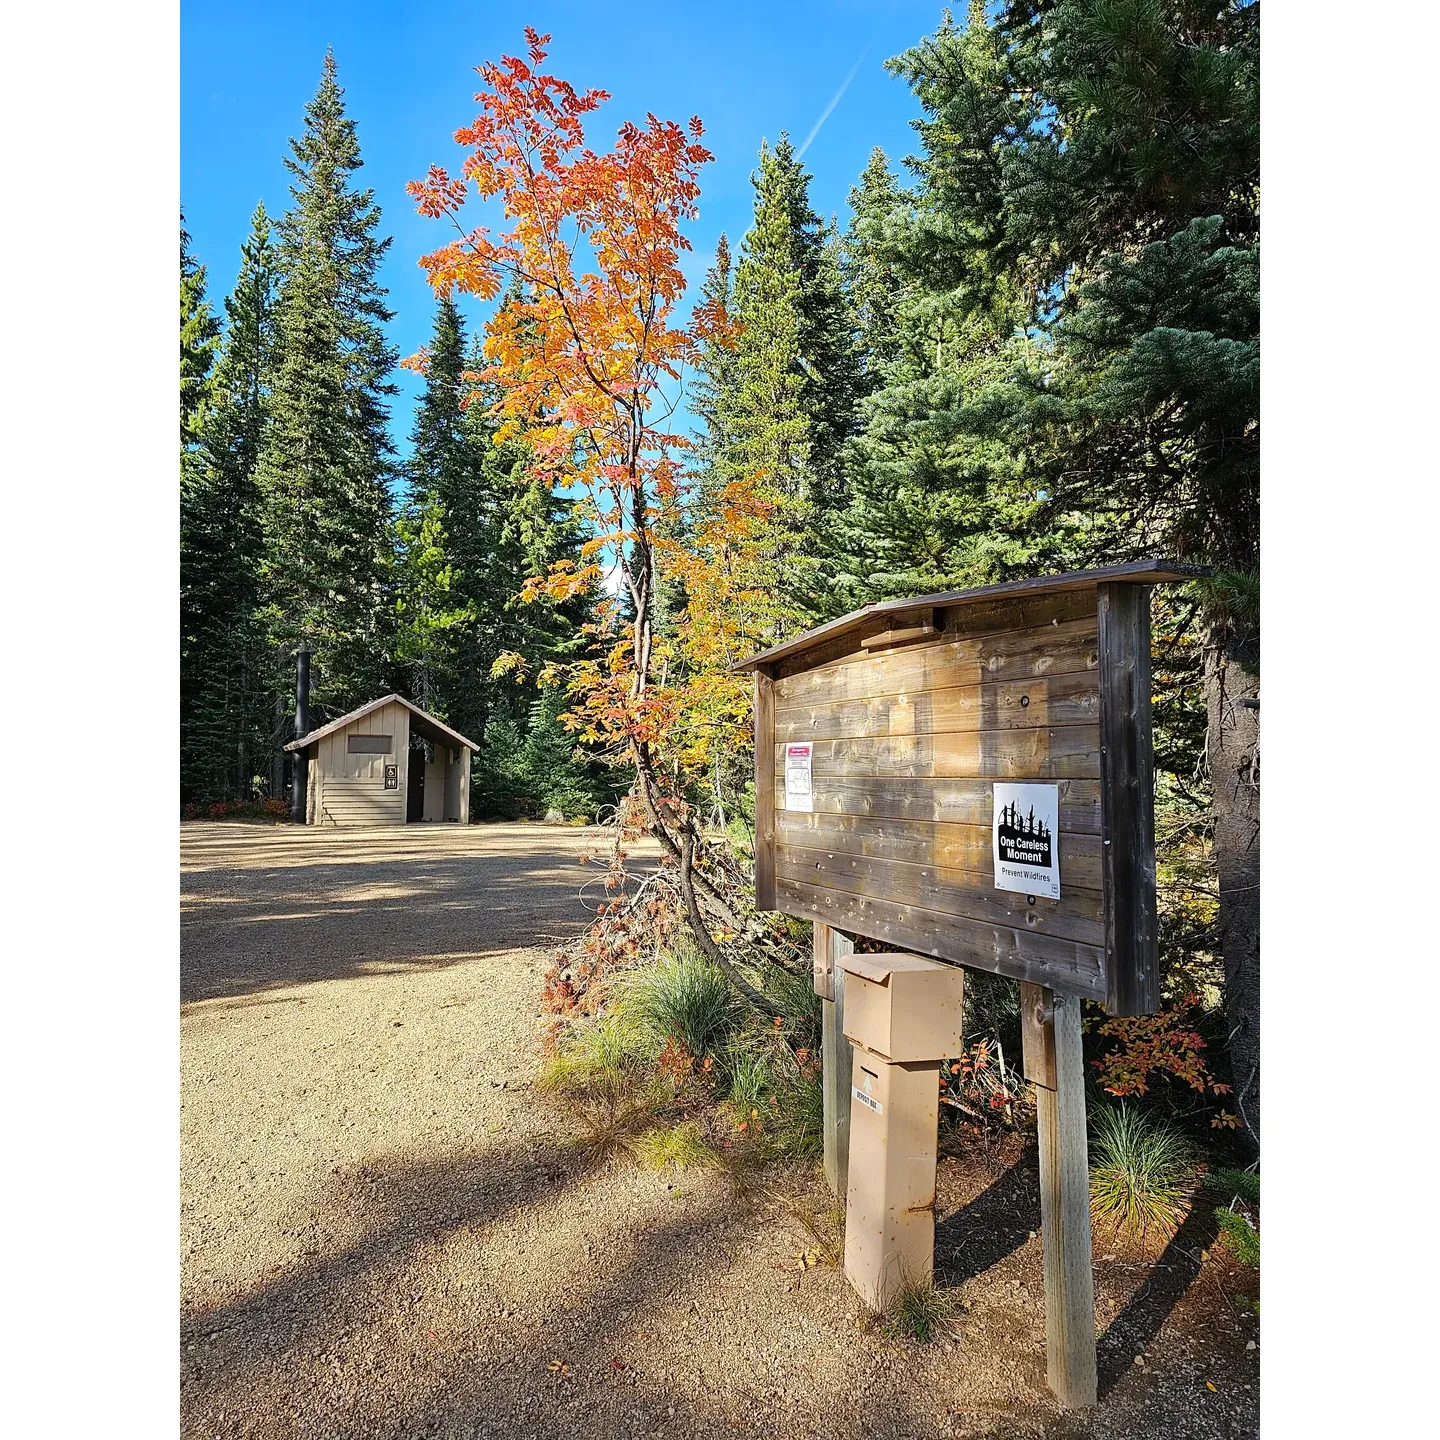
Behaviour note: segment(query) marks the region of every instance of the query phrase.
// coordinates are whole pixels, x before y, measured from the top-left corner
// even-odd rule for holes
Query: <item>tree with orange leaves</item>
[[[680,256],[691,248],[680,227],[696,216],[700,168],[711,159],[698,117],[684,126],[648,115],[644,126],[626,122],[609,152],[598,153],[585,144],[584,118],[610,97],[541,72],[549,39],[527,27],[528,55],[481,65],[480,115],[454,137],[468,152],[457,176],[437,166],[409,188],[423,215],[452,220],[459,236],[421,261],[439,294],[509,295],[486,326],[485,369],[467,378],[499,387],[497,442],[523,429],[534,468],[577,500],[589,534],[577,560],[562,561],[527,587],[531,595],[563,600],[616,573],[629,600],[627,617],[614,595],[603,601],[592,629],[596,656],[541,677],[566,686],[572,703],[566,721],[579,737],[634,765],[638,818],[676,864],[685,913],[702,949],[756,1005],[773,1013],[769,1000],[737,970],[711,930],[714,926],[765,951],[766,927],[739,919],[727,854],[706,841],[684,789],[704,751],[705,707],[732,736],[741,719],[737,686],[725,667],[773,636],[774,620],[761,602],[768,507],[758,487],[733,484],[708,515],[702,545],[683,543],[683,437],[669,429],[685,374],[706,342],[724,341],[728,324],[721,305],[707,300],[682,325],[674,313],[685,289]],[[656,635],[656,594],[662,559],[704,613],[688,613],[668,642]],[[472,195],[501,204],[507,229],[468,225],[462,213]]]

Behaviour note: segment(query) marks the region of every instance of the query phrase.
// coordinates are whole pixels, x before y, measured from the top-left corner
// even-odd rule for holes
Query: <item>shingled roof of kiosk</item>
[[[1110,581],[1143,584],[1186,581],[1209,574],[1208,567],[1161,559],[1144,559],[1095,569],[1007,582],[974,589],[935,593],[867,605],[735,664],[731,672],[765,669],[788,660],[787,671],[828,663],[846,654],[940,635],[940,626],[916,617],[917,612],[1092,589]],[[805,666],[795,667],[793,658],[806,655]],[[823,646],[825,654],[808,655]]]

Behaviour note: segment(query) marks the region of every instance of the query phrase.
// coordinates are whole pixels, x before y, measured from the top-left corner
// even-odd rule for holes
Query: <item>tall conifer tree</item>
[[[826,548],[820,539],[827,514],[844,506],[847,489],[846,450],[857,425],[857,405],[863,390],[863,361],[857,341],[855,313],[848,293],[843,241],[834,223],[824,224],[809,202],[809,178],[784,134],[773,149],[763,144],[755,177],[755,218],[735,266],[731,310],[739,331],[732,353],[716,352],[709,365],[698,411],[707,430],[701,448],[706,466],[722,477],[740,474],[763,477],[781,499],[797,548],[814,557]]]
[[[975,0],[963,32],[950,23],[892,64],[923,105],[918,204],[910,245],[912,279],[932,300],[958,303],[967,322],[1007,292],[1023,303],[1023,324],[1036,343],[1027,359],[975,401],[931,414],[935,446],[1007,446],[1020,470],[1011,527],[1056,569],[1165,551],[1215,567],[1217,577],[1194,595],[1202,614],[1207,726],[1204,762],[1211,784],[1226,1022],[1238,1109],[1257,1141],[1259,1128],[1259,404],[1259,5],[1240,0],[1198,6],[1182,0],[1011,0],[992,14]]]
[[[196,262],[190,250],[190,237],[186,229],[182,209],[180,239],[180,424],[182,445],[193,443],[209,397],[209,383],[217,349],[220,326],[206,295],[207,269]]]
[[[327,54],[320,86],[305,112],[304,133],[291,143],[292,205],[278,225],[283,276],[277,308],[272,417],[259,469],[266,521],[265,602],[278,673],[283,674],[296,647],[310,648],[316,716],[338,713],[379,693],[387,682],[394,621],[389,483],[395,474],[386,424],[395,354],[382,329],[391,317],[377,273],[391,240],[378,237],[380,214],[371,190],[355,189],[351,179],[362,163],[354,122],[347,117],[333,55]]]
[[[268,377],[273,340],[274,262],[269,219],[262,204],[255,209],[234,292],[225,301],[226,329],[212,384],[212,395],[186,475],[181,507],[182,690],[182,787],[188,798],[233,799],[248,795],[257,763],[263,763],[266,733],[265,657],[257,617],[262,540],[256,473],[266,425]]]
[[[814,491],[809,418],[801,396],[806,377],[801,365],[804,237],[800,226],[793,160],[784,136],[775,152],[762,143],[758,170],[753,179],[756,193],[753,225],[744,240],[734,278],[734,314],[740,330],[724,395],[717,407],[719,427],[724,436],[722,474],[756,475],[798,509],[809,503]]]
[[[863,390],[870,394],[883,380],[883,366],[896,360],[901,350],[901,307],[906,281],[888,234],[907,217],[909,198],[892,172],[882,147],[873,148],[865,170],[849,196],[852,218],[844,243],[844,261],[848,290],[858,332],[858,346],[866,374]]]
[[[732,401],[734,350],[732,337],[727,333],[702,340],[696,377],[688,392],[688,408],[700,425],[691,454],[691,469],[699,484],[702,494],[713,485],[730,449],[730,439],[726,426],[727,414]],[[701,290],[700,302],[728,318],[733,310],[733,261],[727,236],[723,232],[718,240],[714,262],[707,271]]]

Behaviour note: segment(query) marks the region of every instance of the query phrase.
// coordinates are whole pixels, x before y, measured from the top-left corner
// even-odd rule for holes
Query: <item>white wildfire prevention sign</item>
[[[992,832],[995,888],[1057,899],[1061,896],[1058,844],[1058,785],[998,783],[993,784],[993,813]]]
[[[813,746],[810,742],[800,743],[786,743],[785,748],[785,810],[790,811],[813,812],[812,775]]]

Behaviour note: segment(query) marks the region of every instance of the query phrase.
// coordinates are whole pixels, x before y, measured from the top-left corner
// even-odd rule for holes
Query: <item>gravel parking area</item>
[[[1031,1152],[1013,1147],[944,1161],[938,1198],[940,1279],[963,1305],[953,1335],[922,1347],[869,1325],[839,1271],[799,1260],[814,1243],[799,1217],[826,1208],[820,1185],[738,1206],[719,1179],[643,1173],[625,1158],[598,1162],[573,1145],[569,1124],[530,1088],[546,945],[579,932],[601,891],[578,857],[605,844],[598,832],[515,825],[340,832],[199,822],[182,826],[182,1433],[189,1437],[710,1437],[1118,1437],[1244,1437],[1257,1433],[1257,1324],[1233,1299],[1247,1277],[1213,1250],[1198,1215],[1152,1265],[1122,1254],[1097,1257],[1103,1404],[1084,1416],[1056,1412],[1044,1384],[1037,1188]]]

